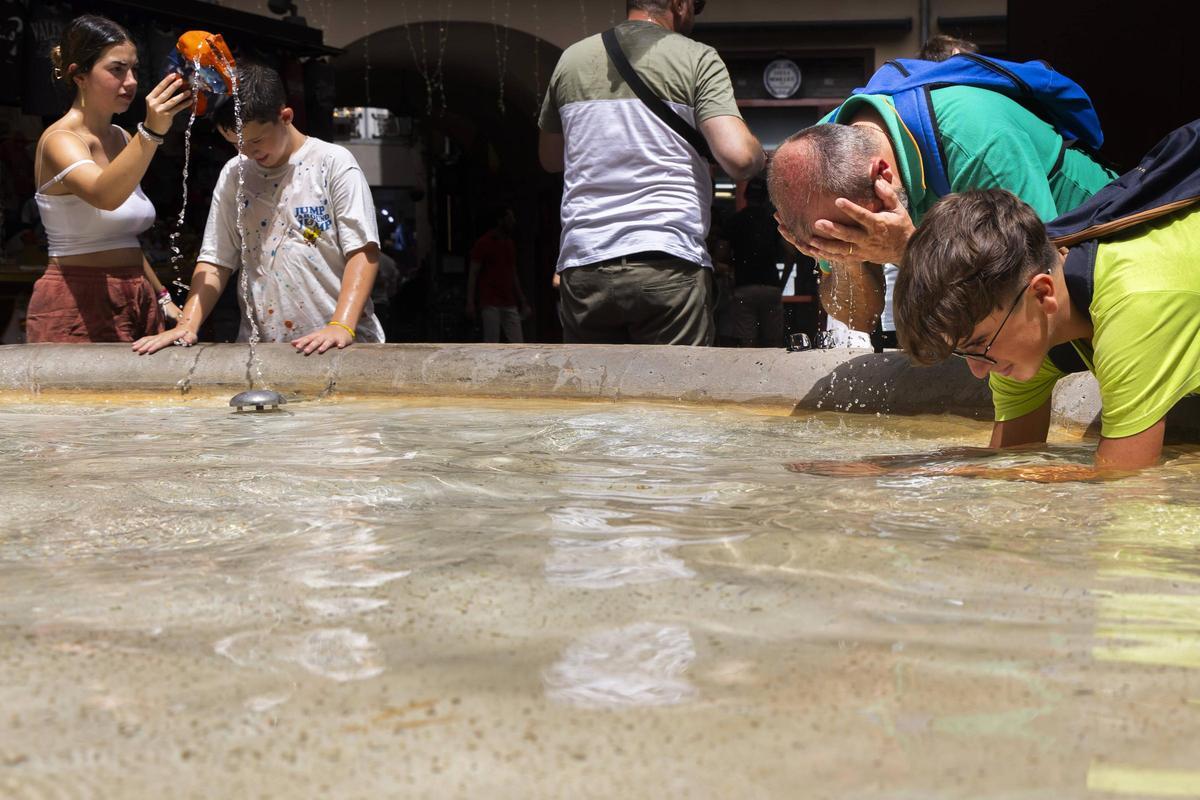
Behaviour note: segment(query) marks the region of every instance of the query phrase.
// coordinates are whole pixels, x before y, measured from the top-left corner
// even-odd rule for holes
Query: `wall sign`
[[[801,70],[795,62],[789,59],[778,59],[769,63],[764,70],[763,77],[764,86],[768,94],[775,99],[786,99],[792,97],[799,90],[801,83]]]

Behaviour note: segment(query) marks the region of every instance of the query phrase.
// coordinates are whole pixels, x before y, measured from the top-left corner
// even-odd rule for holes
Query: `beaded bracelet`
[[[356,332],[351,328],[343,323],[332,320],[327,323],[327,324],[332,326],[336,326],[344,329],[351,335],[352,339],[356,339]]]
[[[148,129],[142,122],[139,122],[137,128],[139,134],[148,141],[149,141],[157,145],[162,145],[164,141],[163,135],[157,134]]]

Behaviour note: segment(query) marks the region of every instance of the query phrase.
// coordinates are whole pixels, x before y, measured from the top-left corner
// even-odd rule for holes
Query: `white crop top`
[[[41,186],[35,196],[48,242],[48,254],[52,257],[72,256],[125,248],[141,248],[137,236],[151,227],[157,217],[154,207],[139,185],[119,207],[111,211],[99,209],[73,194],[47,195],[42,192],[51,185],[62,181],[65,176],[82,164],[96,163],[90,159],[82,159],[68,166],[52,179]]]

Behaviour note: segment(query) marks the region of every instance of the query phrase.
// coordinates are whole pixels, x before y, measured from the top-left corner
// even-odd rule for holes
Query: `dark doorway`
[[[1048,3],[1043,0],[1008,0],[1008,46],[1013,60],[1044,59],[1086,88],[1097,109],[1106,137],[1103,153],[1122,171],[1132,167],[1165,133],[1200,116],[1200,72],[1189,54],[1200,17],[1200,5],[1193,0],[1164,0],[1140,4],[1117,0],[1098,0]]]

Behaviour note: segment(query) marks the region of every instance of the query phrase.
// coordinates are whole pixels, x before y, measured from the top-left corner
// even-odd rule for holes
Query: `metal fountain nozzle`
[[[287,403],[284,397],[278,392],[267,389],[253,389],[236,394],[229,402],[230,407],[235,407],[239,413],[248,407],[253,407],[252,411],[259,412],[277,410],[279,405]]]

